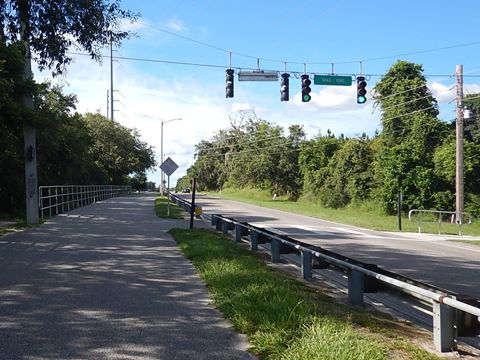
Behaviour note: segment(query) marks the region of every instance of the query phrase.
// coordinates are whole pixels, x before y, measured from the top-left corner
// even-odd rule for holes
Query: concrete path
[[[18,233],[0,236],[0,358],[37,360],[50,359],[124,359],[139,360],[162,359],[255,359],[246,350],[248,345],[244,336],[235,333],[232,328],[212,306],[206,289],[167,231],[172,228],[188,228],[189,221],[160,219],[154,216],[152,195],[111,199],[55,217],[41,226]]]

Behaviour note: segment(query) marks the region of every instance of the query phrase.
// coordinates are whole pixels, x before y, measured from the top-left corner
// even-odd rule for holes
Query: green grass
[[[266,266],[261,260],[244,248],[221,235],[210,231],[201,229],[185,230],[173,229],[171,233],[188,259],[190,259],[205,282],[217,307],[239,332],[247,334],[254,353],[262,359],[302,360],[325,359],[438,359],[435,355],[413,345],[411,338],[433,341],[430,336],[424,339],[425,334],[410,326],[398,324],[384,316],[349,307],[338,303],[304,284]]]
[[[463,240],[457,239],[459,240],[451,240],[454,242],[458,242],[467,244],[476,245],[480,246],[480,241],[472,240],[471,241],[467,240]]]
[[[167,197],[156,197],[155,200],[154,204],[155,208],[155,212],[158,217],[174,219],[183,219],[185,214],[183,210],[176,205],[170,201],[170,213],[168,216],[168,201]]]
[[[398,231],[398,220],[397,216],[387,216],[381,210],[379,204],[372,201],[350,206],[340,209],[325,208],[320,205],[305,199],[301,199],[295,202],[281,197],[273,200],[268,192],[251,189],[225,189],[220,193],[211,193],[213,195],[228,199],[244,202],[256,205],[309,216],[351,225],[369,229],[384,231]],[[462,226],[462,234],[467,235],[480,236],[480,222],[474,222],[470,225]],[[411,222],[405,214],[402,218],[402,231],[407,232],[418,232],[418,226],[417,222]],[[441,227],[441,234],[449,234],[458,235],[458,226],[442,222]],[[425,233],[438,233],[438,223],[423,223],[420,230]]]

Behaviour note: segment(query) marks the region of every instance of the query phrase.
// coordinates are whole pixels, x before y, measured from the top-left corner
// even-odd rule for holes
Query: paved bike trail
[[[37,360],[52,359],[121,359],[141,360],[162,359],[255,359],[247,350],[248,344],[245,336],[235,333],[230,325],[210,303],[207,290],[196,274],[192,265],[182,254],[167,231],[172,228],[187,228],[190,221],[160,219],[154,215],[153,196],[144,195],[110,199],[57,216],[40,226],[17,233],[0,236],[0,358]]]

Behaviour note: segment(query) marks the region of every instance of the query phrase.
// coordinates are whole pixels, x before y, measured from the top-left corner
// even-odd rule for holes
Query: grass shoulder
[[[397,323],[384,315],[369,312],[338,303],[331,298],[295,279],[266,266],[262,260],[240,245],[217,233],[201,229],[185,230],[174,229],[171,233],[188,259],[190,259],[205,282],[216,306],[233,325],[239,331],[248,335],[253,352],[262,359],[287,359],[292,360],[315,359],[438,359],[438,357],[415,344],[421,341],[427,343],[431,342],[431,335],[412,326]]]
[[[373,201],[368,201],[361,204],[352,205],[339,209],[326,208],[307,199],[302,198],[297,201],[289,200],[283,197],[272,198],[269,192],[252,189],[225,189],[220,193],[209,193],[223,198],[252,204],[298,214],[314,217],[369,229],[383,231],[398,231],[398,220],[397,216],[393,216],[385,215],[381,210],[379,205]],[[464,235],[480,236],[480,222],[475,222],[472,224],[461,227]],[[418,223],[412,222],[404,215],[402,218],[402,231],[407,232],[418,232]],[[429,233],[438,233],[439,229],[438,224],[434,222],[429,223],[423,222],[421,228],[422,232]],[[441,227],[442,234],[447,234],[458,235],[458,228],[456,225],[443,223]]]
[[[467,240],[457,239],[455,240],[451,240],[454,242],[462,243],[472,245],[480,246],[480,241],[472,240]]]
[[[155,212],[157,216],[162,218],[177,219],[183,219],[185,215],[184,210],[179,207],[175,204],[171,202],[168,205],[168,198],[165,196],[161,196],[155,198],[154,202]]]

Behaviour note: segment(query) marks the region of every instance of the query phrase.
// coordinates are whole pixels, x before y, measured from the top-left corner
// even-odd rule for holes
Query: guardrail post
[[[276,239],[272,238],[271,241],[271,259],[272,263],[276,263],[279,262],[280,258],[280,241]]]
[[[218,219],[216,214],[212,214],[211,217],[211,224],[212,226],[216,226]]]
[[[348,270],[348,298],[350,303],[355,306],[359,306],[363,305],[364,283],[364,274],[358,271],[354,270]]]
[[[219,217],[217,217],[216,228],[217,232],[218,231],[222,230],[223,223],[223,219]]]
[[[222,233],[226,235],[226,233],[227,235],[230,227],[230,223],[226,221],[223,221],[222,224]]]
[[[250,234],[250,249],[251,251],[255,251],[258,250],[258,239],[260,235],[257,231],[253,230],[252,230]]]
[[[454,309],[446,305],[433,301],[433,328],[434,344],[437,351],[444,352],[448,352],[452,350],[455,346],[454,335],[455,337],[454,326],[454,317],[455,313]]]
[[[302,263],[302,275],[303,279],[311,279],[312,277],[312,253],[309,251],[301,251]]]
[[[242,236],[250,234],[248,228],[244,226],[240,223],[236,223],[235,226],[235,240],[236,242],[240,242],[242,238]]]

